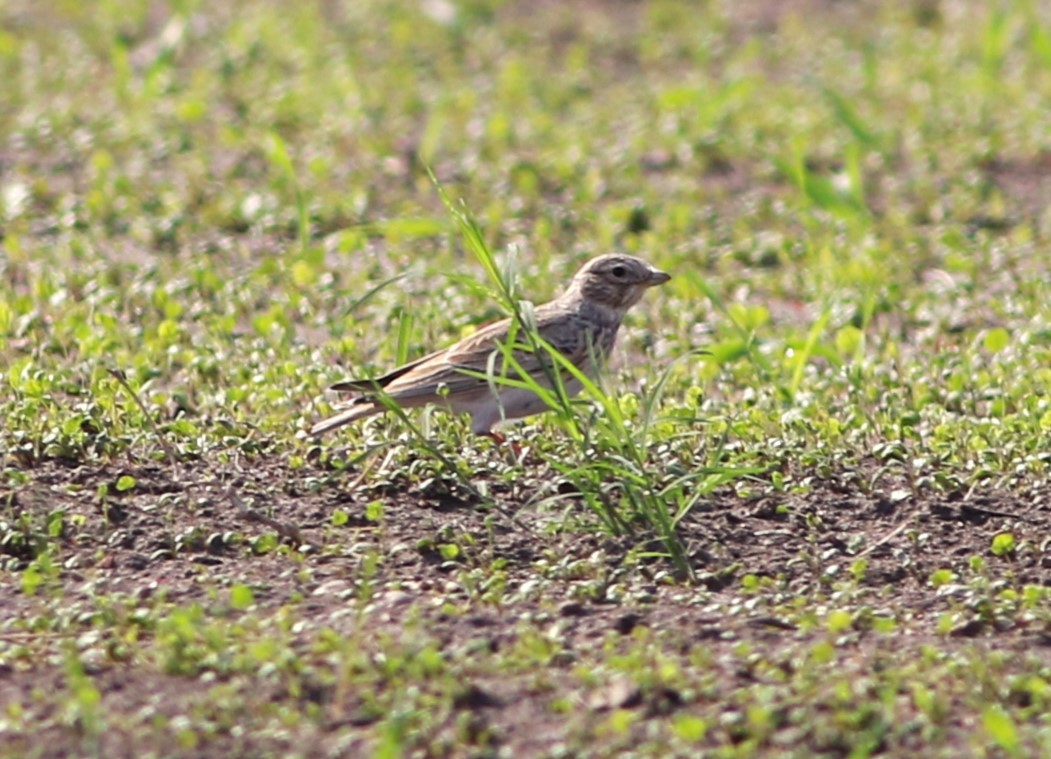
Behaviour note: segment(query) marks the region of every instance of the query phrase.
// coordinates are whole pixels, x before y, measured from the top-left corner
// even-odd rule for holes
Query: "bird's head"
[[[626,310],[638,302],[648,288],[665,283],[670,279],[670,275],[655,268],[641,259],[622,254],[608,254],[590,260],[575,275],[567,293],[599,306],[619,311]]]

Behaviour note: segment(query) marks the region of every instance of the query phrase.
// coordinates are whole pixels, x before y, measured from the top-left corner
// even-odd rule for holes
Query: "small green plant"
[[[1011,533],[999,533],[993,538],[990,549],[995,556],[1002,557],[1013,555],[1017,548],[1017,542],[1015,536]]]
[[[67,653],[65,663],[66,687],[66,708],[64,717],[68,724],[76,728],[84,736],[85,746],[97,748],[99,739],[105,728],[104,714],[101,705],[101,694],[91,679],[86,673],[82,662],[75,648],[70,647]]]
[[[49,552],[42,552],[22,571],[22,592],[29,596],[37,595],[40,591],[58,587],[59,569],[55,564]]]

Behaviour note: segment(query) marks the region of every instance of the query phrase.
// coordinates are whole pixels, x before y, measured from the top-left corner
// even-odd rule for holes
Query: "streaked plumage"
[[[507,342],[512,319],[505,319],[489,325],[448,348],[417,359],[381,377],[369,380],[349,380],[332,385],[332,391],[357,394],[339,413],[314,425],[310,432],[315,436],[388,409],[374,397],[378,387],[404,408],[438,403],[455,413],[470,413],[474,434],[489,434],[494,424],[504,419],[515,419],[546,410],[546,406],[532,391],[498,385],[496,395],[487,379],[465,374],[464,370],[486,373],[492,351],[497,350],[494,371],[499,376],[503,362],[496,346]],[[594,374],[593,358],[603,359],[612,348],[621,322],[628,309],[639,301],[647,288],[667,282],[670,276],[635,257],[613,254],[592,259],[579,270],[563,295],[534,309],[538,334],[589,376]],[[514,351],[515,360],[532,376],[548,386],[541,357],[525,349]],[[566,382],[567,390],[574,394],[580,390],[577,382]],[[525,342],[520,335],[516,342]]]

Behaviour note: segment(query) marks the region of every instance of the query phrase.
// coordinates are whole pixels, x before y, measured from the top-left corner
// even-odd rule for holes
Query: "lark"
[[[449,347],[417,359],[375,379],[350,379],[329,387],[332,392],[355,395],[336,414],[313,425],[311,435],[323,434],[365,417],[383,413],[389,409],[377,396],[383,394],[403,409],[435,404],[457,414],[470,414],[472,433],[497,436],[491,429],[500,422],[544,412],[548,405],[531,390],[500,383],[498,377],[518,378],[518,371],[528,372],[541,387],[551,388],[554,364],[544,350],[531,350],[520,326],[514,324],[514,317],[495,322]],[[649,288],[667,282],[671,276],[636,257],[611,253],[590,260],[576,273],[567,289],[557,298],[534,309],[536,333],[589,377],[593,378],[612,349],[623,318]],[[520,367],[504,371],[502,346],[506,346],[510,337],[514,341],[513,357]],[[570,396],[580,391],[580,382],[568,376],[563,383]]]

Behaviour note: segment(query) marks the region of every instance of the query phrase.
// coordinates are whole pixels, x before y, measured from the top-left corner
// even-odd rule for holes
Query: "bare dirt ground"
[[[779,598],[812,597],[845,577],[860,556],[869,562],[855,589],[875,609],[897,617],[900,630],[891,637],[854,629],[852,665],[862,674],[889,657],[932,643],[933,619],[963,604],[930,581],[931,572],[945,568],[964,574],[972,556],[987,556],[989,574],[1039,586],[1051,583],[1051,561],[1040,542],[1051,530],[1047,487],[1004,493],[915,496],[886,485],[864,493],[858,476],[814,478],[809,493],[742,499],[727,490],[694,511],[684,529],[699,580],[692,585],[662,583],[660,562],[623,569],[627,541],[554,531],[551,511],[517,511],[513,501],[486,512],[449,494],[349,492],[333,483],[314,493],[303,485],[332,473],[256,461],[233,473],[184,466],[174,477],[170,466],[71,468],[49,462],[32,470],[32,485],[5,496],[4,520],[61,510],[87,519],[63,533],[54,588],[68,614],[90,607],[94,598],[115,597],[217,608],[216,590],[242,582],[254,589],[255,613],[277,615],[290,604],[304,623],[290,634],[303,645],[322,626],[357,641],[363,651],[421,628],[444,651],[507,650],[523,635],[524,623],[561,637],[565,662],[549,669],[541,684],[531,672],[482,673],[463,687],[446,719],[451,726],[459,713],[500,736],[499,744],[522,756],[546,753],[615,707],[654,716],[696,706],[670,688],[643,689],[615,679],[589,691],[571,674],[574,664],[618,636],[628,640],[644,628],[666,636],[684,651],[702,642],[716,687],[707,706],[766,675],[742,669],[733,654],[744,642],[787,669],[796,667],[801,650],[819,636],[743,589],[745,574],[773,580]],[[320,717],[298,732],[294,743],[230,726],[205,747],[152,746],[163,754],[248,756],[366,751],[363,732],[373,720],[363,695],[321,681],[293,696],[316,707]],[[87,663],[107,714],[188,715],[201,695],[202,682],[130,658],[127,664]],[[9,734],[0,750],[7,755],[71,756],[83,748],[83,736],[62,722],[46,695],[69,687],[65,668],[30,662],[7,667],[0,682],[0,708],[36,703],[45,732],[20,739]],[[976,610],[936,641],[941,648],[963,645],[1037,653],[1051,666],[1051,633]],[[252,506],[299,530],[307,549],[253,552],[249,540],[273,530],[247,518],[226,492],[247,482],[281,483],[282,494]],[[15,582],[0,586],[0,603],[9,622],[48,614],[47,591],[28,596]],[[471,565],[488,566],[496,557],[505,562],[504,602],[488,603],[463,581]],[[143,746],[122,733],[119,720],[98,739],[100,756],[139,756]],[[290,696],[277,680],[270,687],[251,686],[243,707],[245,716]],[[127,473],[137,478],[133,496],[110,495],[103,511],[97,489]],[[989,556],[993,536],[1008,530],[1027,548],[1007,558]],[[433,545],[451,535],[474,550],[448,561]],[[576,723],[549,708],[560,697],[582,708]],[[836,755],[846,751],[810,735],[809,746]],[[379,498],[383,517],[369,522],[363,507]],[[15,545],[6,544],[8,566],[25,565]],[[335,509],[348,514],[346,525],[332,526]],[[10,642],[21,634],[9,625],[4,635]],[[366,555],[381,557],[365,572]],[[542,574],[542,592],[528,592]],[[235,691],[242,674],[224,683]],[[449,613],[451,603],[466,613]]]

